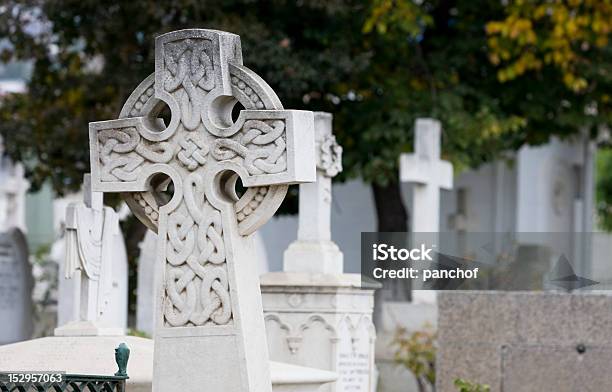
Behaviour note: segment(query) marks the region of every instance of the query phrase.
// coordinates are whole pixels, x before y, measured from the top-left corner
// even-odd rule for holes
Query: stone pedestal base
[[[288,272],[298,272],[334,274],[342,274],[343,266],[343,254],[335,243],[331,241],[298,241],[293,242],[284,252],[283,271]]]
[[[360,274],[322,274],[287,272],[267,273],[261,277],[261,287],[270,356],[272,360],[338,372],[338,380],[320,389],[327,392],[352,391],[372,392],[375,383],[374,350],[376,335],[372,320],[374,289],[361,289]]]

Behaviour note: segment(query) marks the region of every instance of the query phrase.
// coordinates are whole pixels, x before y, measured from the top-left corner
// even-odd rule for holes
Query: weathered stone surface
[[[465,378],[471,381],[490,384],[492,391],[606,391],[612,383],[612,376],[608,365],[612,359],[612,315],[612,296],[590,293],[573,294],[549,292],[544,293],[522,292],[444,292],[439,294],[439,348],[437,360],[437,386],[439,391],[454,391],[452,384],[456,378]]]
[[[155,73],[143,81],[126,101],[119,119],[89,124],[93,190],[125,193],[124,198],[137,217],[158,235],[157,258],[157,299],[153,391],[160,392],[206,389],[233,392],[263,392],[271,390],[270,372],[257,268],[251,257],[255,250],[250,235],[274,214],[285,196],[288,184],[315,181],[314,121],[312,112],[284,110],[274,91],[258,76],[242,65],[240,39],[236,35],[213,30],[189,29],[165,34],[157,37]],[[164,101],[172,113],[167,125],[157,117]],[[234,122],[230,113],[238,101],[246,108]],[[236,185],[239,175],[246,192],[238,197]],[[170,198],[164,192],[171,181],[174,194]]]
[[[577,361],[579,359],[575,349],[570,347],[532,346],[520,346],[507,346],[502,354],[503,370],[503,390],[522,392],[551,391],[568,392],[585,390],[580,388],[576,389],[576,371],[580,371]]]
[[[500,344],[517,341],[518,311],[518,304],[514,297],[506,293],[499,293],[494,296],[473,292],[455,292],[438,292],[438,338],[440,342],[474,342],[492,344]]]
[[[16,228],[24,232],[27,230],[25,209],[26,205],[26,193],[29,187],[29,183],[25,178],[25,171],[22,164],[11,161],[5,153],[5,149],[2,137],[0,135],[0,233],[11,229]]]

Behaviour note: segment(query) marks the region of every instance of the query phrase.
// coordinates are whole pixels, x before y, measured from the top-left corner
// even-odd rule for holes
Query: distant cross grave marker
[[[430,232],[439,232],[440,194],[440,189],[452,190],[453,182],[453,170],[451,162],[440,160],[440,153],[441,127],[439,122],[433,119],[423,118],[417,120],[415,126],[415,152],[411,154],[401,154],[400,159],[400,181],[414,183],[413,197],[411,213],[413,218],[411,228],[413,233]]]
[[[153,390],[159,392],[197,390],[249,392],[271,391],[270,375],[257,268],[252,259],[253,246],[249,236],[272,216],[284,198],[289,183],[315,181],[313,112],[284,110],[276,94],[262,79],[243,65],[239,36],[219,31],[192,29],[163,34],[157,38],[155,73],[140,84],[128,99],[118,120],[90,123],[90,138],[93,188],[105,192],[122,192],[131,208],[143,223],[158,233],[157,265],[159,269],[158,298]],[[172,116],[167,127],[156,117],[163,108],[162,100],[169,106]],[[239,101],[246,109],[233,122],[231,109]],[[246,189],[240,197],[235,190],[238,175]],[[173,189],[171,200],[161,191]]]
[[[342,171],[342,147],[337,143],[332,131],[332,114],[323,112],[315,112],[315,136],[317,167],[317,182],[299,185],[299,217],[298,238],[288,248],[284,253],[283,271],[291,272],[335,273],[340,275],[343,271],[343,255],[339,248],[331,239],[331,213],[332,191],[332,178]]]

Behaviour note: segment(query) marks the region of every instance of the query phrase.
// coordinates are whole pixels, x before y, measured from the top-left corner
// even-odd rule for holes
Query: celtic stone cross
[[[257,75],[242,65],[240,38],[232,34],[211,30],[191,29],[163,34],[156,39],[155,73],[144,80],[127,99],[118,120],[90,123],[90,141],[93,188],[105,192],[121,192],[135,215],[158,235],[157,255],[158,296],[156,317],[153,391],[158,392],[197,391],[267,392],[271,387],[261,299],[252,243],[249,236],[272,216],[284,198],[288,184],[315,181],[314,128],[312,112],[284,110],[274,91]],[[172,116],[166,125],[159,116],[166,104]],[[238,102],[246,109],[233,119],[232,110]]]
[[[341,274],[343,270],[343,255],[339,248],[331,239],[331,226],[332,178],[342,171],[342,147],[337,143],[332,131],[332,114],[324,112],[315,112],[315,151],[317,162],[317,179],[315,183],[308,183],[299,185],[299,215],[298,238],[287,249],[284,253],[283,270],[287,272],[301,272],[335,274]]]

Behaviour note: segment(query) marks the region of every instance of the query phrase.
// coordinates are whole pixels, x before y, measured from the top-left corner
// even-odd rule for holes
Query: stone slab
[[[153,340],[133,336],[71,337],[61,337],[53,336],[0,346],[0,371],[27,371],[56,370],[74,374],[113,375],[117,370],[114,358],[114,348],[124,341],[130,349],[130,355],[127,370],[129,376],[126,389],[130,392],[151,392],[153,373]],[[270,362],[271,378],[274,392],[316,392],[322,384],[334,381],[337,377],[336,373],[327,371],[274,362]]]
[[[437,363],[437,391],[454,391],[453,381],[460,377],[470,381],[489,384],[492,391],[607,391],[612,383],[612,372],[608,371],[612,357],[612,296],[600,293],[522,292],[441,292],[439,296],[439,333]]]

